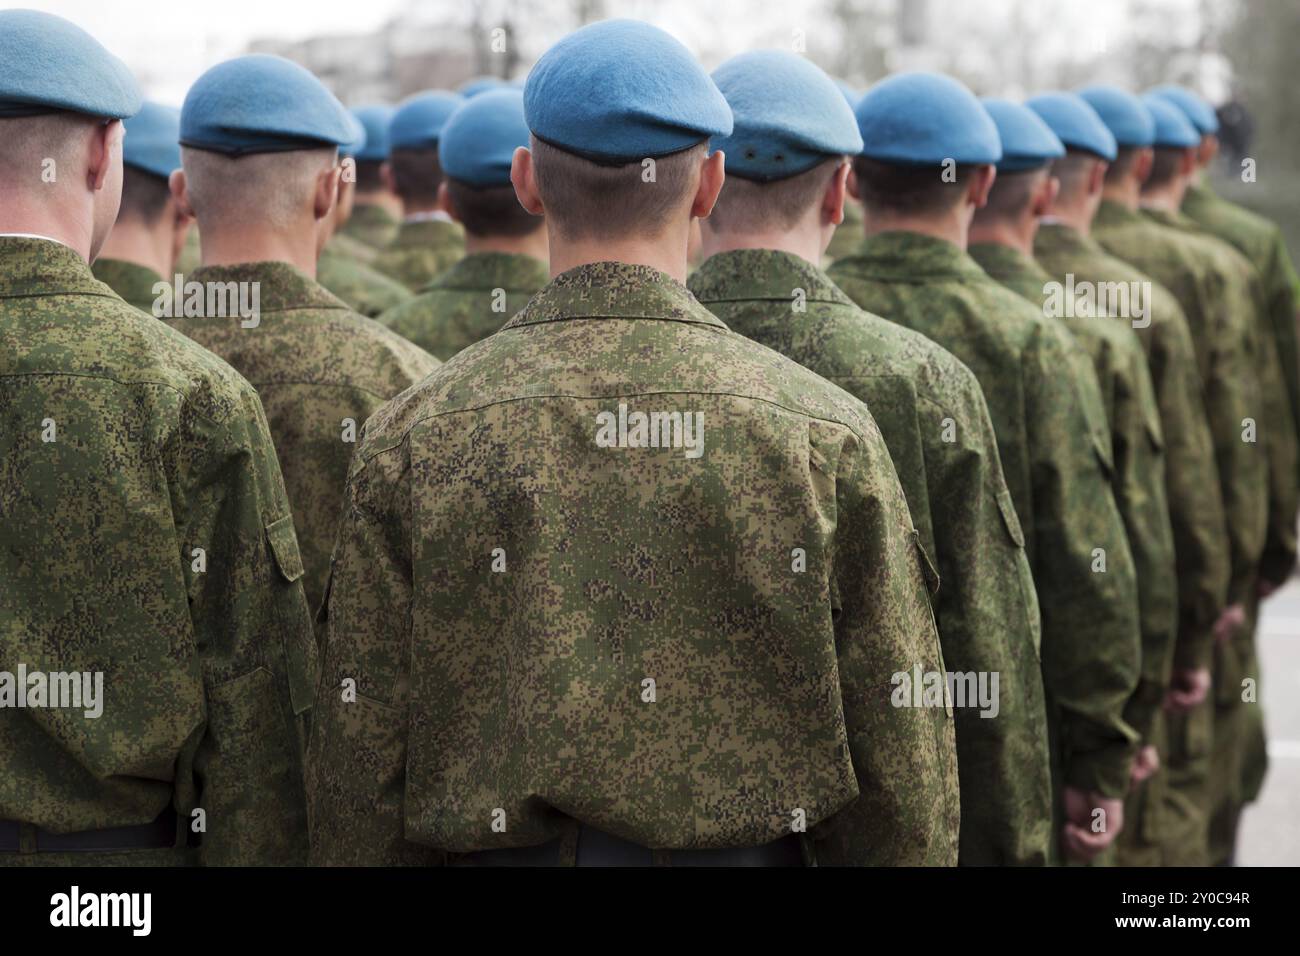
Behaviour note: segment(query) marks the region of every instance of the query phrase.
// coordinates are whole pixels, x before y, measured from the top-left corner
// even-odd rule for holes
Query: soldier
[[[516,151],[512,177],[524,208],[547,217],[553,279],[502,331],[474,345],[373,417],[353,463],[326,618],[324,707],[308,762],[314,860],[328,864],[456,862],[480,865],[629,863],[799,865],[805,852],[821,863],[955,864],[959,813],[952,721],[940,687],[928,699],[905,693],[910,674],[943,671],[915,534],[885,445],[865,405],[809,371],[728,330],[684,288],[690,219],[707,215],[723,183],[723,155],[707,154],[709,138],[732,132],[731,112],[715,85],[678,42],[645,22],[614,20],[590,25],[558,42],[532,69],[524,93],[531,148]]]
[[[219,64],[202,75],[187,94],[181,117],[182,169],[172,176],[172,190],[183,211],[195,215],[203,236],[203,265],[187,278],[203,293],[203,309],[176,309],[170,324],[229,361],[257,388],[265,406],[282,465],[304,558],[306,594],[315,609],[322,597],[349,459],[364,420],[385,400],[422,379],[438,361],[371,320],[355,314],[313,279],[320,242],[338,192],[337,147],[354,135],[347,112],[311,73],[289,61],[266,55],[250,55]],[[213,300],[238,294],[241,309],[221,308]]]
[[[0,10],[0,497],[4,531],[0,574],[0,865],[302,864],[307,854],[302,765],[305,725],[315,688],[316,658],[293,525],[262,408],[252,387],[220,359],[120,300],[88,268],[118,216],[123,124],[142,104],[128,69],[72,23],[40,12]]]
[[[179,110],[146,101],[138,113],[124,122],[122,202],[116,222],[92,268],[95,277],[109,285],[121,298],[151,315],[159,293],[154,286],[160,282],[172,283],[174,268],[192,226],[192,219],[180,212],[168,189],[168,177],[179,165]]]
[[[482,93],[458,108],[443,128],[439,143],[440,163],[445,177],[440,186],[440,207],[465,228],[466,256],[427,285],[417,297],[386,312],[379,321],[443,361],[496,331],[547,283],[547,239],[543,220],[522,209],[509,178],[514,150],[528,143],[528,130],[524,120],[522,92],[507,88]]]
[[[375,260],[373,267],[403,283],[411,291],[420,291],[426,283],[454,264],[464,253],[463,230],[437,205],[442,172],[438,155],[438,141],[444,124],[464,99],[456,94],[443,91],[430,91],[410,97],[396,110],[388,129],[389,155],[384,174],[388,190],[400,198],[404,217],[396,235]]]
[[[329,223],[327,239],[317,260],[317,281],[359,313],[373,318],[411,298],[411,293],[405,286],[368,265],[379,253],[360,240],[343,233],[347,223],[355,211],[357,153],[364,149],[367,132],[358,119],[359,140],[340,149],[340,155],[344,161],[344,171],[339,180],[339,192]]]
[[[395,111],[392,107],[377,105],[358,108],[352,112],[365,130],[365,142],[354,154],[356,181],[352,213],[342,225],[340,234],[365,244],[375,253],[366,262],[372,264],[374,256],[393,241],[398,231],[401,201],[389,190],[383,168],[388,158],[388,127]]]
[[[966,677],[998,675],[997,710],[968,693],[954,703],[961,798],[960,862],[964,865],[1044,865],[1051,841],[1051,784],[1039,649],[1039,613],[1020,527],[1003,478],[993,430],[979,383],[960,361],[924,336],[858,309],[816,265],[841,216],[850,156],[863,148],[855,118],[827,76],[801,56],[777,50],[738,55],[712,74],[733,109],[733,135],[713,144],[725,154],[727,182],[710,217],[702,221],[708,258],[687,283],[698,299],[735,331],[787,355],[863,400],[882,430],[926,552],[935,559],[942,583],[934,607],[944,659],[950,673]]]
[[[1237,784],[1245,708],[1243,682],[1257,680],[1257,674],[1248,670],[1253,654],[1251,610],[1255,604],[1260,579],[1276,573],[1284,581],[1295,558],[1295,459],[1294,432],[1276,353],[1267,348],[1261,323],[1262,293],[1248,263],[1229,246],[1203,233],[1176,210],[1194,171],[1199,136],[1181,112],[1160,98],[1142,99],[1154,120],[1154,154],[1148,164],[1136,164],[1128,177],[1108,185],[1096,219],[1097,239],[1110,251],[1151,273],[1175,293],[1190,321],[1206,395],[1226,514],[1231,566],[1228,609],[1220,620],[1215,648],[1213,742],[1209,763],[1185,787],[1196,795],[1208,818],[1210,863],[1230,858],[1239,788]]]
[[[836,259],[850,254],[861,241],[864,229],[861,208],[857,203],[850,201],[844,204],[842,221],[837,228],[822,258],[822,267],[826,268]],[[851,110],[855,108],[861,94],[844,82],[837,80],[836,84]]]
[[[1168,685],[1177,628],[1175,554],[1165,487],[1166,478],[1160,422],[1144,351],[1132,328],[1122,323],[1049,306],[1060,299],[1061,284],[1033,260],[1034,237],[1059,188],[1048,167],[1066,154],[1065,146],[1037,114],[1022,105],[1002,100],[982,101],[997,126],[1004,153],[986,205],[974,214],[969,253],[990,275],[1063,323],[1083,348],[1072,353],[1089,365],[1102,389],[1095,404],[1105,409],[1101,442],[1111,447],[1114,466],[1112,485],[1136,568],[1142,638],[1142,669],[1136,692],[1125,707],[1125,719],[1143,741],[1133,768],[1133,787],[1127,800],[1121,846],[1141,831],[1145,783],[1158,769],[1161,734],[1156,724]],[[1092,381],[1093,374],[1079,373],[1080,384]]]
[[[1137,684],[1140,648],[1136,586],[1132,559],[1110,485],[1110,449],[1095,440],[1103,409],[1081,410],[1099,386],[1080,387],[1075,378],[1088,369],[1069,355],[1077,346],[1062,327],[986,275],[965,251],[971,216],[985,201],[1001,151],[996,126],[975,97],[957,81],[935,74],[913,73],[892,76],[866,92],[856,111],[866,150],[854,160],[853,193],[864,201],[868,238],[854,255],[838,260],[828,273],[858,305],[929,336],[968,365],[983,387],[1013,503],[1024,532],[1042,615],[1042,653],[1058,812],[1064,813],[1062,848],[1072,859],[1089,860],[1109,847],[1123,826],[1122,814],[1137,737],[1121,715]]]

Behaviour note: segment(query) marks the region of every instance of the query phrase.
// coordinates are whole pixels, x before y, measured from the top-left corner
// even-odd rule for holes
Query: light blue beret
[[[268,54],[252,54],[225,61],[204,72],[190,89],[182,106],[180,140],[183,146],[234,156],[346,145],[353,141],[357,132],[350,115],[333,94],[308,70],[286,59]]]
[[[516,148],[529,145],[529,131],[524,119],[523,94],[519,90],[502,87],[467,100],[451,116],[443,128],[438,147],[440,164],[446,176],[479,188],[509,185],[513,153]]]
[[[413,95],[402,102],[393,115],[388,128],[389,149],[424,149],[436,147],[442,128],[451,115],[464,101],[463,97],[450,91],[432,90]]]
[[[1079,90],[1078,95],[1093,108],[1113,135],[1119,147],[1148,147],[1153,144],[1155,136],[1155,123],[1148,109],[1137,96],[1112,86],[1098,85]]]
[[[164,179],[168,178],[173,170],[181,167],[179,138],[180,122],[180,110],[146,100],[139,112],[124,122],[123,160],[125,164]]]
[[[351,154],[359,162],[380,162],[388,158],[388,128],[395,111],[393,107],[381,105],[371,105],[351,110],[353,117],[360,122],[365,132],[364,144]]]
[[[1202,136],[1218,133],[1219,123],[1216,112],[1208,102],[1189,88],[1173,84],[1167,84],[1150,89],[1147,94],[1155,95],[1170,101],[1184,113]]]
[[[457,93],[466,98],[471,98],[485,92],[499,88],[505,85],[504,81],[494,76],[482,76],[468,79],[457,88]]]
[[[1115,137],[1094,109],[1077,94],[1062,92],[1050,92],[1030,98],[1025,104],[1042,118],[1067,148],[1076,149],[1092,153],[1108,162],[1113,162],[1117,155],[1117,143]]]
[[[843,80],[835,79],[835,82],[851,109],[855,108],[862,94]]]
[[[141,91],[129,69],[80,27],[60,17],[31,10],[0,10],[0,117],[34,116],[57,111],[67,111],[105,118],[121,119],[134,115],[142,105]]]
[[[713,71],[712,78],[730,106],[734,119],[732,135],[713,139],[712,148],[724,150],[727,174],[764,182],[783,179],[805,171],[832,156],[859,153],[862,145],[855,117],[835,83],[823,71],[802,56],[782,50],[763,50],[744,53],[730,59]]]
[[[348,156],[355,159],[357,153],[363,149],[367,142],[367,132],[364,125],[353,112],[348,112],[348,119],[352,132],[350,140],[346,143],[340,145],[339,150],[341,156]]]
[[[879,82],[865,93],[856,106],[856,117],[864,144],[863,155],[893,164],[936,166],[950,160],[960,164],[995,164],[1001,159],[1002,151],[996,125],[973,93],[955,79],[941,74],[914,72],[893,75]]]
[[[1154,120],[1155,132],[1153,145],[1159,148],[1191,148],[1199,145],[1201,137],[1193,123],[1177,106],[1160,96],[1148,94],[1142,97],[1142,103],[1148,109]]]
[[[1013,173],[1042,167],[1051,161],[1065,155],[1065,147],[1057,136],[1036,113],[1024,106],[1004,99],[986,98],[980,101],[996,125],[1002,148],[1002,158],[996,166],[1000,172]]]
[[[544,142],[602,164],[621,164],[678,152],[712,137],[731,135],[733,125],[731,110],[713,82],[682,44],[663,31],[644,22],[618,19],[589,24],[560,40],[541,57],[530,72],[524,90],[525,117],[531,132]]]

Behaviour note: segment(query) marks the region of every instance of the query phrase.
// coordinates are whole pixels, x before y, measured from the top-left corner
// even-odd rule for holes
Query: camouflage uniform
[[[322,710],[307,763],[314,860],[329,864],[438,862],[440,852],[542,844],[584,824],[651,848],[754,846],[790,834],[793,808],[806,812],[809,848],[822,863],[955,864],[959,801],[952,713],[940,706],[893,706],[894,673],[942,666],[915,530],[881,435],[863,404],[810,372],[726,329],[678,283],[648,267],[602,261],[558,276],[499,332],[465,351],[372,417],[349,473],[347,519],[341,528],[326,611]],[[687,458],[682,448],[598,448],[597,416],[620,405],[704,414],[708,430],[702,457]],[[346,679],[355,680],[355,702],[343,701]]]
[[[837,261],[829,275],[857,304],[929,336],[968,365],[984,388],[1010,493],[1022,526],[1042,612],[1044,677],[1057,793],[1066,784],[1114,798],[1125,795],[1137,738],[1123,718],[1123,709],[1137,686],[1140,660],[1140,635],[1133,563],[1109,481],[1112,468],[1109,444],[1100,445],[1095,424],[1105,413],[1098,408],[1090,418],[1080,410],[1087,397],[1064,371],[1072,367],[1070,350],[1077,347],[1062,328],[990,278],[960,248],[943,240],[909,232],[887,232],[865,240],[856,254]],[[1105,549],[1106,572],[1093,572],[1096,548]]]
[[[190,228],[187,233],[186,240],[175,265],[173,271],[183,275],[193,271],[199,267],[201,263],[200,237],[198,228]]]
[[[103,715],[86,720],[80,711],[50,709],[40,720],[12,708],[0,708],[0,818],[22,822],[21,841],[31,846],[34,827],[64,833],[146,824],[173,808],[184,825],[198,807],[207,817],[201,848],[156,849],[114,852],[0,853],[0,864],[302,864],[307,850],[302,770],[305,724],[314,695],[317,661],[292,519],[261,404],[248,383],[220,359],[118,299],[71,249],[46,240],[0,237],[0,518],[6,531],[0,564],[0,669],[104,673]],[[52,442],[43,440],[46,419],[54,430]]]
[[[259,282],[261,323],[246,329],[238,317],[175,318],[169,323],[232,364],[257,390],[264,405],[285,479],[306,570],[304,586],[313,610],[319,606],[323,593],[354,439],[346,423],[358,435],[364,422],[385,400],[425,377],[439,362],[371,320],[352,313],[344,303],[290,265],[273,261],[232,266],[202,267],[186,279],[204,283]]]
[[[735,331],[781,352],[860,398],[869,407],[887,443],[924,547],[936,559],[942,583],[936,599],[936,616],[945,663],[951,672],[1000,674],[1000,712],[991,720],[973,702],[955,710],[961,791],[960,862],[965,865],[1045,864],[1051,842],[1051,784],[1039,649],[1039,610],[1020,529],[1002,473],[992,426],[978,381],[955,357],[923,336],[861,310],[818,268],[783,251],[743,250],[714,255],[695,272],[688,285],[699,300]]]
[[[823,268],[827,267],[836,259],[851,255],[862,241],[864,230],[862,206],[855,202],[845,202],[844,207],[844,215],[842,223],[836,227],[831,241],[823,257]]]
[[[450,220],[425,219],[403,222],[392,242],[377,256],[373,264],[375,269],[402,283],[412,291],[418,291],[430,281],[448,269],[464,255],[464,242],[461,227]]]
[[[1277,498],[1269,494],[1270,458],[1278,431],[1295,432],[1284,401],[1277,401],[1281,372],[1262,345],[1256,310],[1262,305],[1245,269],[1232,261],[1237,254],[1228,246],[1184,227],[1189,221],[1177,214],[1132,211],[1113,201],[1104,201],[1094,222],[1098,241],[1112,253],[1133,262],[1172,290],[1191,323],[1214,438],[1231,554],[1230,602],[1254,607],[1259,572],[1271,532],[1270,511],[1276,511]],[[1210,862],[1222,862],[1230,852],[1231,840],[1224,810],[1237,799],[1244,712],[1240,689],[1253,653],[1253,633],[1245,628],[1215,647],[1211,752],[1185,786],[1207,815],[1210,831]],[[1256,421],[1262,443],[1243,441],[1245,419]],[[1277,529],[1291,540],[1294,549],[1294,529]]]
[[[334,251],[359,262],[370,265],[378,255],[380,250],[346,233],[340,229],[333,234],[327,243],[326,248],[333,247]]]
[[[404,285],[371,267],[364,260],[351,255],[351,248],[362,244],[355,241],[347,242],[345,236],[336,236],[325,245],[319,256],[317,266],[317,282],[342,300],[355,311],[372,318],[410,299],[412,294]]]
[[[382,250],[393,242],[399,232],[399,221],[380,205],[355,203],[351,214],[338,233],[356,240],[378,251]]]
[[[419,295],[379,316],[381,323],[444,361],[468,346],[498,331],[506,321],[523,307],[531,296],[548,283],[547,264],[526,255],[485,252],[468,255],[423,288]]]
[[[116,259],[100,258],[93,263],[92,270],[95,278],[111,287],[122,299],[139,309],[152,315],[154,304],[158,297],[153,290],[155,283],[166,281],[171,284],[173,280],[165,280],[150,268],[134,263]]]

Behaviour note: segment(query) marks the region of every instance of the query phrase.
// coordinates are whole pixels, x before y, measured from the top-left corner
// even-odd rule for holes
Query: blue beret
[[[879,82],[865,93],[856,106],[856,117],[864,144],[863,155],[894,164],[937,166],[948,160],[961,164],[995,164],[1001,159],[1002,151],[996,125],[976,97],[961,83],[945,75],[915,72],[894,75]]]
[[[1191,120],[1174,104],[1159,96],[1148,94],[1142,97],[1142,103],[1148,109],[1154,120],[1155,132],[1153,145],[1159,148],[1191,148],[1199,145],[1201,137]]]
[[[457,93],[466,98],[471,98],[485,92],[499,88],[505,85],[504,81],[494,76],[482,76],[468,79],[457,88]]]
[[[353,117],[360,123],[364,130],[364,143],[351,154],[359,162],[379,162],[388,158],[388,127],[394,112],[394,108],[382,105],[371,105],[352,110]]]
[[[835,79],[835,83],[841,92],[851,109],[855,108],[862,94],[843,80]]]
[[[350,139],[347,143],[340,145],[339,149],[340,155],[355,158],[357,153],[365,147],[367,140],[367,133],[365,125],[350,111],[347,118],[353,132]]]
[[[996,125],[1002,148],[1002,160],[996,165],[999,172],[1013,173],[1042,167],[1051,161],[1065,155],[1065,148],[1060,140],[1036,113],[1024,106],[1003,99],[985,98],[980,101]]]
[[[134,115],[142,105],[141,91],[129,69],[86,32],[65,19],[41,12],[20,9],[0,11],[0,117],[32,116],[58,111],[69,111],[96,117],[121,119]]]
[[[1150,89],[1147,94],[1158,96],[1171,102],[1183,112],[1202,136],[1218,133],[1219,123],[1216,112],[1206,100],[1188,88],[1172,84],[1167,84]]]
[[[644,22],[618,19],[589,24],[560,40],[540,58],[529,74],[524,90],[526,119],[531,132],[546,143],[603,164],[621,164],[678,152],[712,137],[730,135],[733,125],[731,110],[717,87],[682,44],[663,31]]]
[[[1112,86],[1098,85],[1079,90],[1078,95],[1093,108],[1115,138],[1118,147],[1148,147],[1153,144],[1155,136],[1155,123],[1149,111],[1137,96]]]
[[[528,145],[529,131],[524,120],[523,95],[519,90],[503,87],[482,94],[467,101],[454,112],[443,128],[438,147],[440,164],[445,175],[477,188],[509,185],[512,158],[516,148]]]
[[[726,153],[726,173],[763,182],[782,179],[805,171],[832,156],[859,153],[863,145],[853,113],[833,81],[823,71],[800,55],[781,50],[765,50],[743,53],[723,63],[711,76],[733,112],[734,127],[730,136],[714,139],[712,146]]]
[[[394,113],[388,129],[389,150],[435,148],[444,125],[451,115],[465,100],[460,95],[447,91],[433,90],[416,94],[403,101]]]
[[[164,179],[168,178],[173,170],[181,166],[179,141],[180,111],[172,107],[146,101],[139,112],[124,122],[123,160],[125,164]]]
[[[223,62],[204,72],[190,89],[182,106],[180,140],[182,145],[232,156],[346,145],[355,140],[356,128],[348,111],[310,71],[286,59],[268,54],[251,54]]]
[[[1077,94],[1061,92],[1051,92],[1032,97],[1025,104],[1042,118],[1068,149],[1072,148],[1089,152],[1109,162],[1115,161],[1118,146],[1115,137],[1094,109]]]

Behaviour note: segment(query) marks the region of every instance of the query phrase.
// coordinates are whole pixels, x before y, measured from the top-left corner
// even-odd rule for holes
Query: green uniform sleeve
[[[1282,359],[1286,343],[1279,342],[1267,314],[1264,290],[1257,284],[1256,289],[1260,318],[1258,363],[1265,413],[1260,423],[1268,470],[1268,521],[1264,549],[1260,565],[1260,578],[1276,586],[1284,584],[1294,570],[1297,550],[1296,521],[1300,492],[1296,479],[1300,458],[1292,409]]]
[[[1266,309],[1282,377],[1285,384],[1292,419],[1296,427],[1296,434],[1300,439],[1300,345],[1297,341],[1300,321],[1300,280],[1297,276],[1280,232],[1274,229],[1270,242],[1270,251],[1267,263],[1261,267],[1265,285]]]
[[[316,679],[315,649],[310,616],[301,583],[303,569],[282,480],[260,401],[247,386],[241,403],[223,424],[197,421],[195,467],[185,488],[183,565],[186,569],[193,627],[204,677],[206,721],[192,761],[196,791],[181,810],[201,809],[205,825],[199,858],[204,864],[247,865],[303,864],[308,856],[302,759]]]
[[[860,795],[817,831],[817,859],[829,865],[953,865],[957,864],[960,809],[954,731],[950,706],[912,706],[894,676],[920,667],[923,672],[944,674],[944,664],[932,615],[924,570],[929,565],[916,539],[905,500],[883,441],[873,425],[859,446],[845,448],[837,466],[837,512],[832,605],[844,717]],[[828,446],[842,439],[827,434],[828,461],[838,454]],[[824,427],[812,424],[814,449]]]
[[[1123,718],[1123,711],[1137,685],[1140,657],[1137,589],[1133,561],[1111,487],[1110,449],[1098,447],[1095,434],[1081,410],[1083,400],[1072,378],[1060,372],[1071,365],[1068,342],[1058,328],[1047,326],[1024,355],[1025,402],[1028,409],[1026,444],[1032,456],[1036,545],[1034,572],[1042,598],[1044,678],[1050,704],[1058,711],[1065,783],[1116,798],[1127,792],[1130,766],[1136,747],[1136,735]]]

